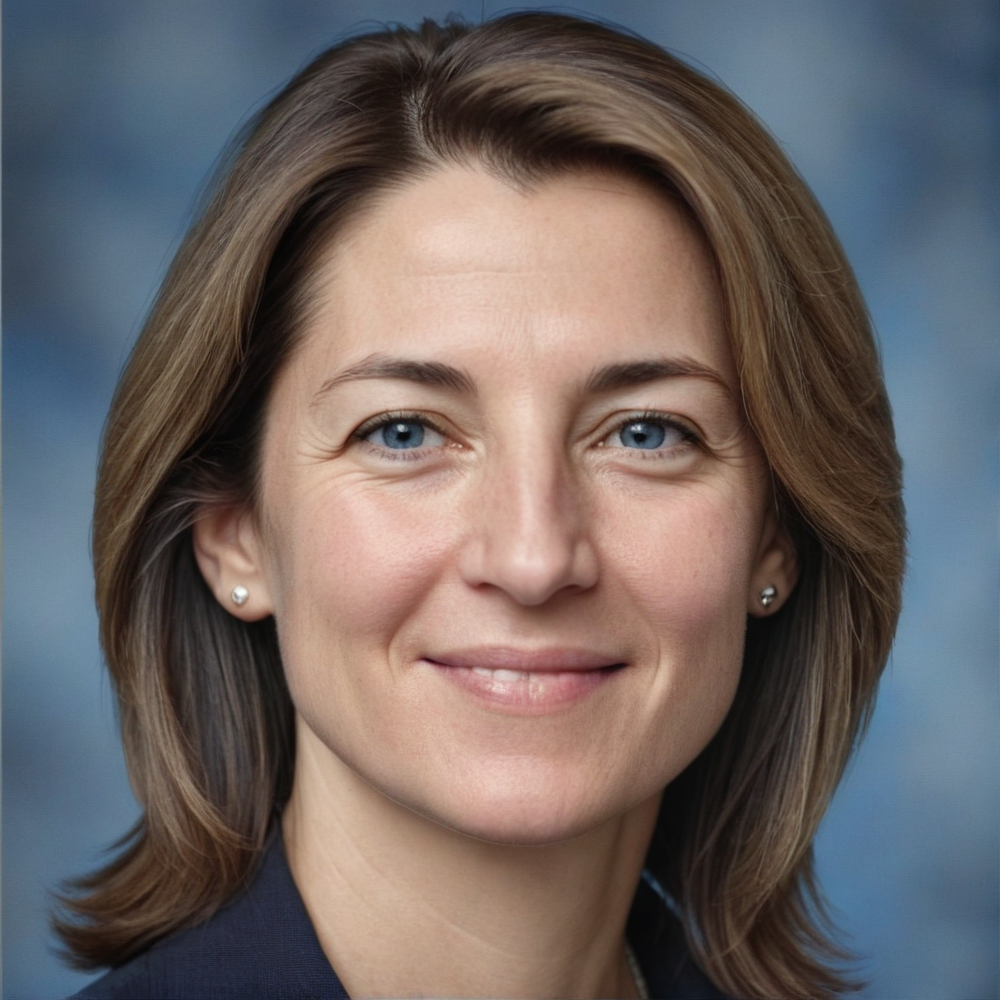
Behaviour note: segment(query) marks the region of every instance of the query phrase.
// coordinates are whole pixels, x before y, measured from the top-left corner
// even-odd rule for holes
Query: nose
[[[598,578],[598,556],[591,539],[586,499],[558,449],[538,449],[530,454],[522,450],[490,463],[472,497],[471,530],[461,552],[460,569],[467,584],[477,587],[491,586],[503,591],[519,604],[530,606],[543,604],[558,592],[593,588]]]

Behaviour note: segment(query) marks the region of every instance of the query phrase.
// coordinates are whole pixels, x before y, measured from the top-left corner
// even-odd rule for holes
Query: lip
[[[473,647],[424,657],[425,661],[451,682],[488,707],[515,714],[539,715],[565,709],[583,700],[613,677],[625,663],[615,657],[591,650],[565,647],[552,647],[528,650],[511,647]]]
[[[430,661],[443,666],[493,670],[508,670],[535,673],[560,672],[584,672],[624,665],[622,660],[599,652],[569,647],[550,647],[535,649],[522,649],[504,646],[474,647],[445,652],[426,657]]]

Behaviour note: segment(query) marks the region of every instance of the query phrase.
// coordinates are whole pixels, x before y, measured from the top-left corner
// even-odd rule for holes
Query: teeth
[[[504,669],[491,670],[491,669],[479,667],[474,667],[472,672],[499,682],[516,682],[529,680],[531,675],[526,672]]]
[[[527,678],[529,676],[522,672],[503,669],[493,671],[494,680],[507,682],[516,681]]]

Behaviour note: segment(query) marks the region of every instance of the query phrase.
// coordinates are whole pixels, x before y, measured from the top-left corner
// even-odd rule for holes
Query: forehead
[[[457,362],[476,351],[543,365],[569,352],[582,363],[604,364],[667,352],[692,357],[717,369],[732,387],[736,378],[722,318],[721,299],[710,252],[690,213],[646,182],[613,174],[586,172],[558,175],[527,187],[516,187],[473,164],[446,168],[385,193],[340,234],[312,276],[314,306],[305,337],[319,366],[353,363],[373,352],[448,355]]]

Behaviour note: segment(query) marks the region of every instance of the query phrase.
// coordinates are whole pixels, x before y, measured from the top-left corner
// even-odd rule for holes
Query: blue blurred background
[[[999,4],[975,0],[876,2],[869,0],[674,0],[645,2],[583,0],[556,8],[614,20],[673,50],[733,89],[770,127],[824,204],[854,263],[879,333],[905,469],[911,555],[904,614],[872,727],[830,810],[817,844],[819,870],[850,945],[864,956],[871,998],[989,998],[998,996],[998,557],[996,507],[998,472],[998,106]],[[88,539],[98,440],[115,381],[167,263],[189,221],[194,198],[228,135],[315,53],[346,33],[387,21],[409,23],[455,11],[473,22],[511,8],[499,2],[380,0],[7,0],[4,13],[3,191],[5,600],[3,722],[3,996],[26,1000],[64,996],[87,980],[59,965],[46,926],[46,894],[60,878],[89,869],[136,817],[116,735],[113,702],[97,645]]]

